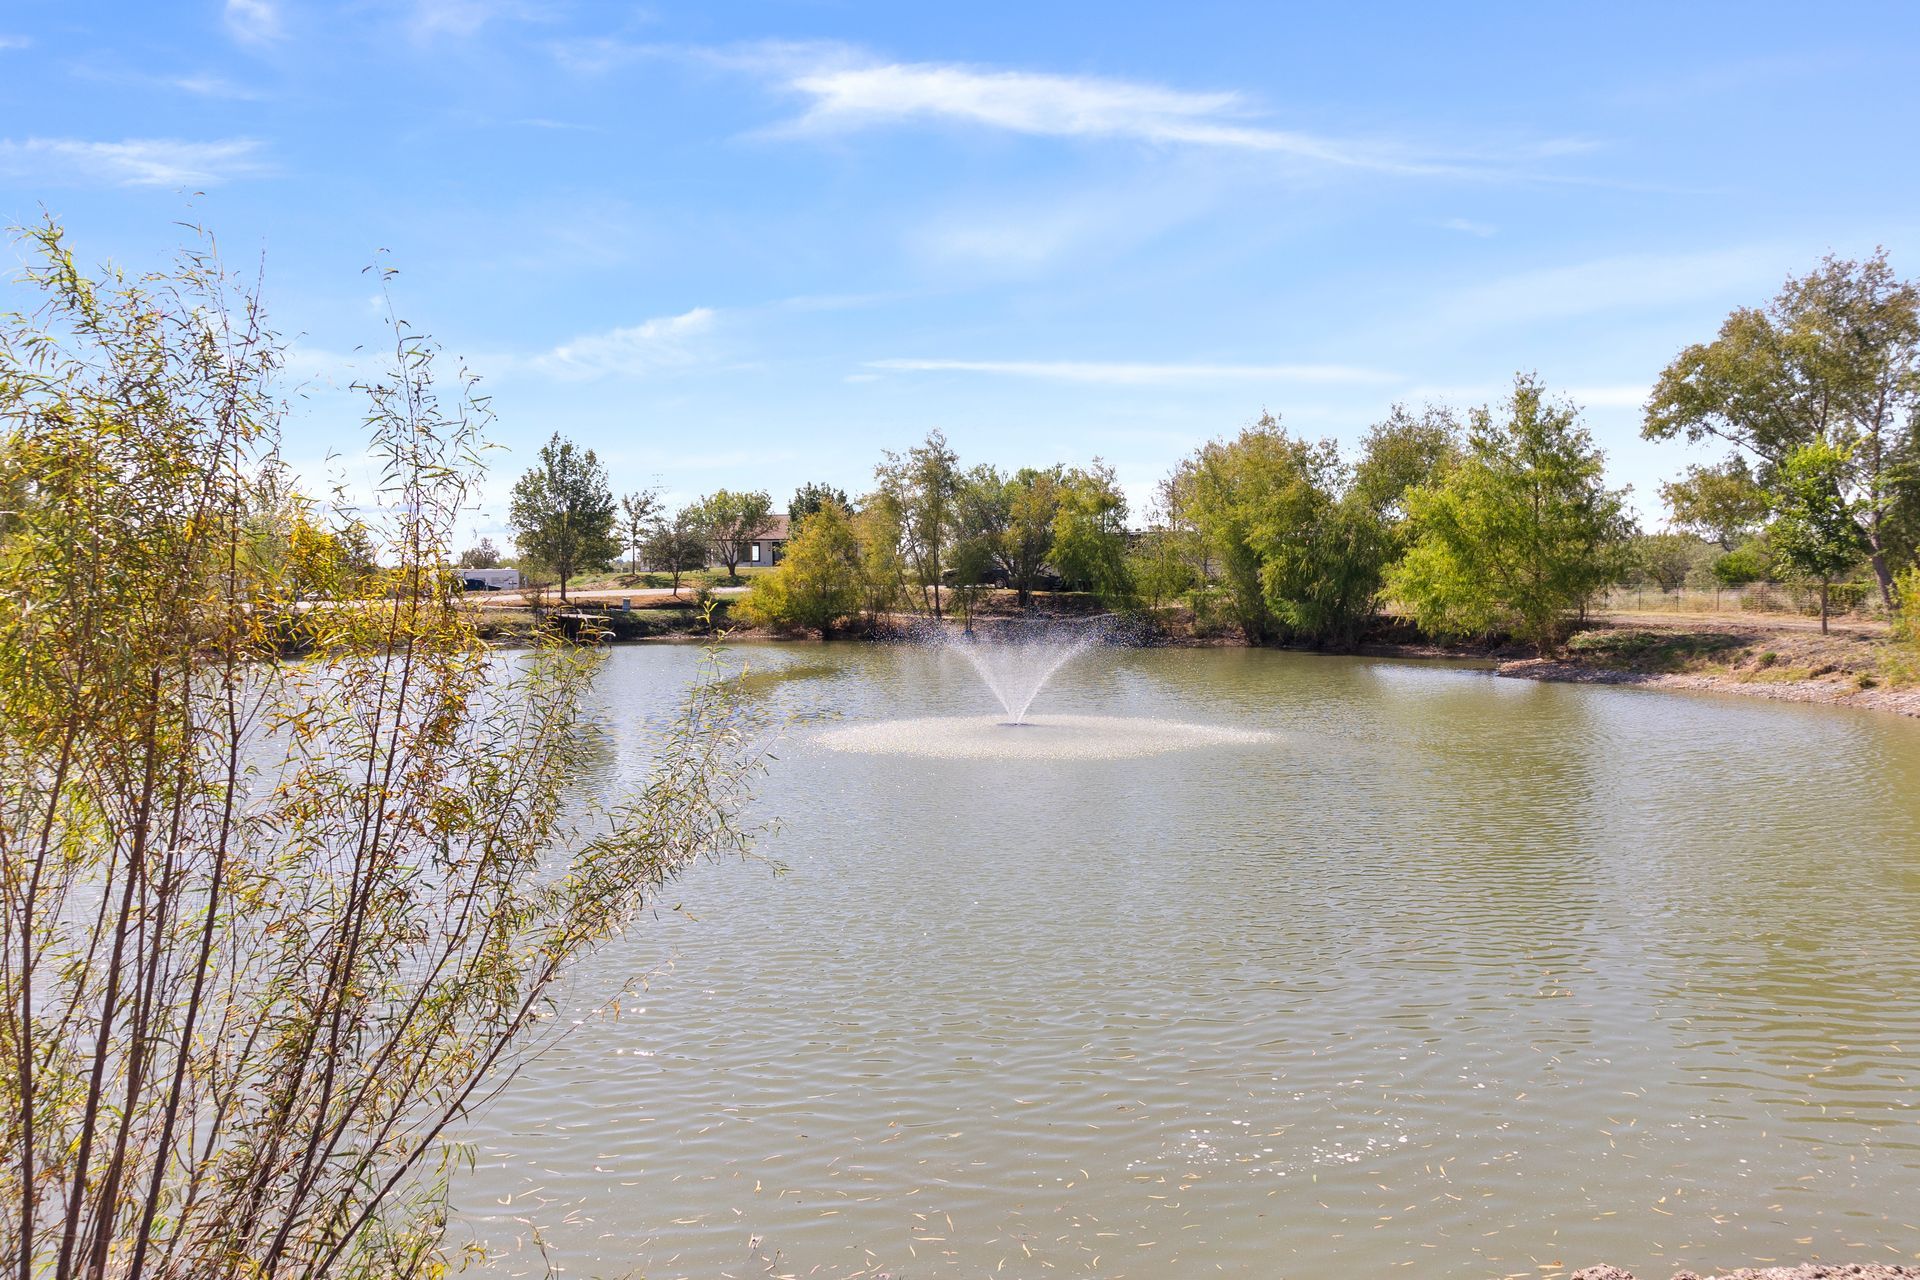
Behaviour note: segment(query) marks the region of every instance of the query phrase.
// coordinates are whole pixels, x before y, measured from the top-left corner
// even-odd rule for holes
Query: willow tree
[[[595,670],[590,654],[555,648],[505,662],[479,642],[442,566],[474,479],[485,408],[464,376],[452,392],[436,391],[431,346],[395,321],[392,373],[364,387],[379,477],[378,573],[341,578],[322,603],[302,602],[261,521],[262,476],[275,475],[277,345],[255,301],[199,246],[153,277],[82,273],[52,225],[25,234],[40,310],[0,323],[0,842],[0,1271],[25,1278],[423,1276],[442,1272],[450,1131],[554,1036],[557,985],[689,858],[743,846],[735,811],[755,764],[743,715],[722,683],[699,683],[644,787],[607,813],[583,814],[567,798],[594,745],[577,717]],[[299,632],[316,657],[282,660],[288,633]]]

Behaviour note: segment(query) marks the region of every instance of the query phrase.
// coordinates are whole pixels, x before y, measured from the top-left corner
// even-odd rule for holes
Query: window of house
[[[756,564],[760,562],[761,558],[761,546],[758,542],[754,542],[751,547],[750,562]]]

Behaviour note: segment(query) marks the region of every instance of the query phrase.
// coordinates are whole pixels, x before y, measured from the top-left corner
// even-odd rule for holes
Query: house
[[[789,537],[789,517],[787,513],[781,512],[771,514],[768,528],[746,548],[741,561],[742,567],[769,567],[778,563],[784,555],[785,546]]]

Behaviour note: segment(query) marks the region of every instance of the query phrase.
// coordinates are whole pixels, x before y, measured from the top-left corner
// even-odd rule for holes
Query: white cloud
[[[259,171],[257,140],[232,139],[204,142],[163,139],[128,139],[117,142],[32,138],[21,140],[0,139],[0,174],[67,183],[100,183],[129,186],[210,185]]]
[[[284,33],[282,17],[277,0],[226,0],[224,15],[226,26],[235,38],[248,43],[263,43],[279,39]]]
[[[1226,364],[1056,361],[990,361],[900,358],[865,362],[865,368],[906,372],[956,372],[1034,378],[1069,382],[1138,385],[1202,381],[1280,381],[1314,383],[1388,383],[1401,380],[1394,374],[1352,366],[1309,364]]]
[[[1489,238],[1497,233],[1498,228],[1491,224],[1462,218],[1451,218],[1439,223],[1442,228],[1482,238]]]
[[[789,48],[766,59],[789,87],[813,100],[803,114],[775,131],[787,134],[828,133],[903,122],[944,120],[1037,136],[1132,139],[1151,142],[1275,153],[1326,165],[1405,173],[1465,173],[1463,167],[1407,154],[1399,148],[1274,128],[1259,122],[1258,113],[1237,93],[1188,91],[1128,80],[987,69],[956,64],[851,62],[843,50],[836,58],[814,51],[815,65],[794,67],[795,52]]]
[[[24,49],[30,47],[32,42],[29,37],[14,35],[0,34],[0,51]]]
[[[235,100],[257,100],[261,95],[257,92],[218,76],[207,74],[191,74],[163,79],[163,83],[168,86],[197,96]]]
[[[583,380],[609,375],[640,376],[699,363],[707,357],[701,341],[715,330],[716,311],[702,306],[676,316],[652,318],[639,324],[577,338],[524,362],[528,368],[562,379]]]

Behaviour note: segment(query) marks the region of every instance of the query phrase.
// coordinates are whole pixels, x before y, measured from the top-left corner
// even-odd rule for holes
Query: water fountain
[[[916,630],[911,640],[922,649],[963,659],[1000,706],[1002,714],[922,717],[853,725],[824,732],[815,741],[835,751],[960,759],[1114,759],[1151,756],[1206,746],[1260,743],[1271,739],[1264,733],[1157,718],[1066,714],[1034,714],[1031,708],[1050,682],[1078,657],[1117,640],[1110,620],[1066,621],[1024,619],[977,626],[968,632],[931,622]]]
[[[928,628],[919,641],[939,645],[945,652],[958,654],[966,660],[999,701],[1007,715],[1007,726],[1028,726],[1027,713],[1041,690],[1067,663],[1108,638],[1108,626],[1102,620],[1074,625],[1025,620],[959,633],[947,628]]]

